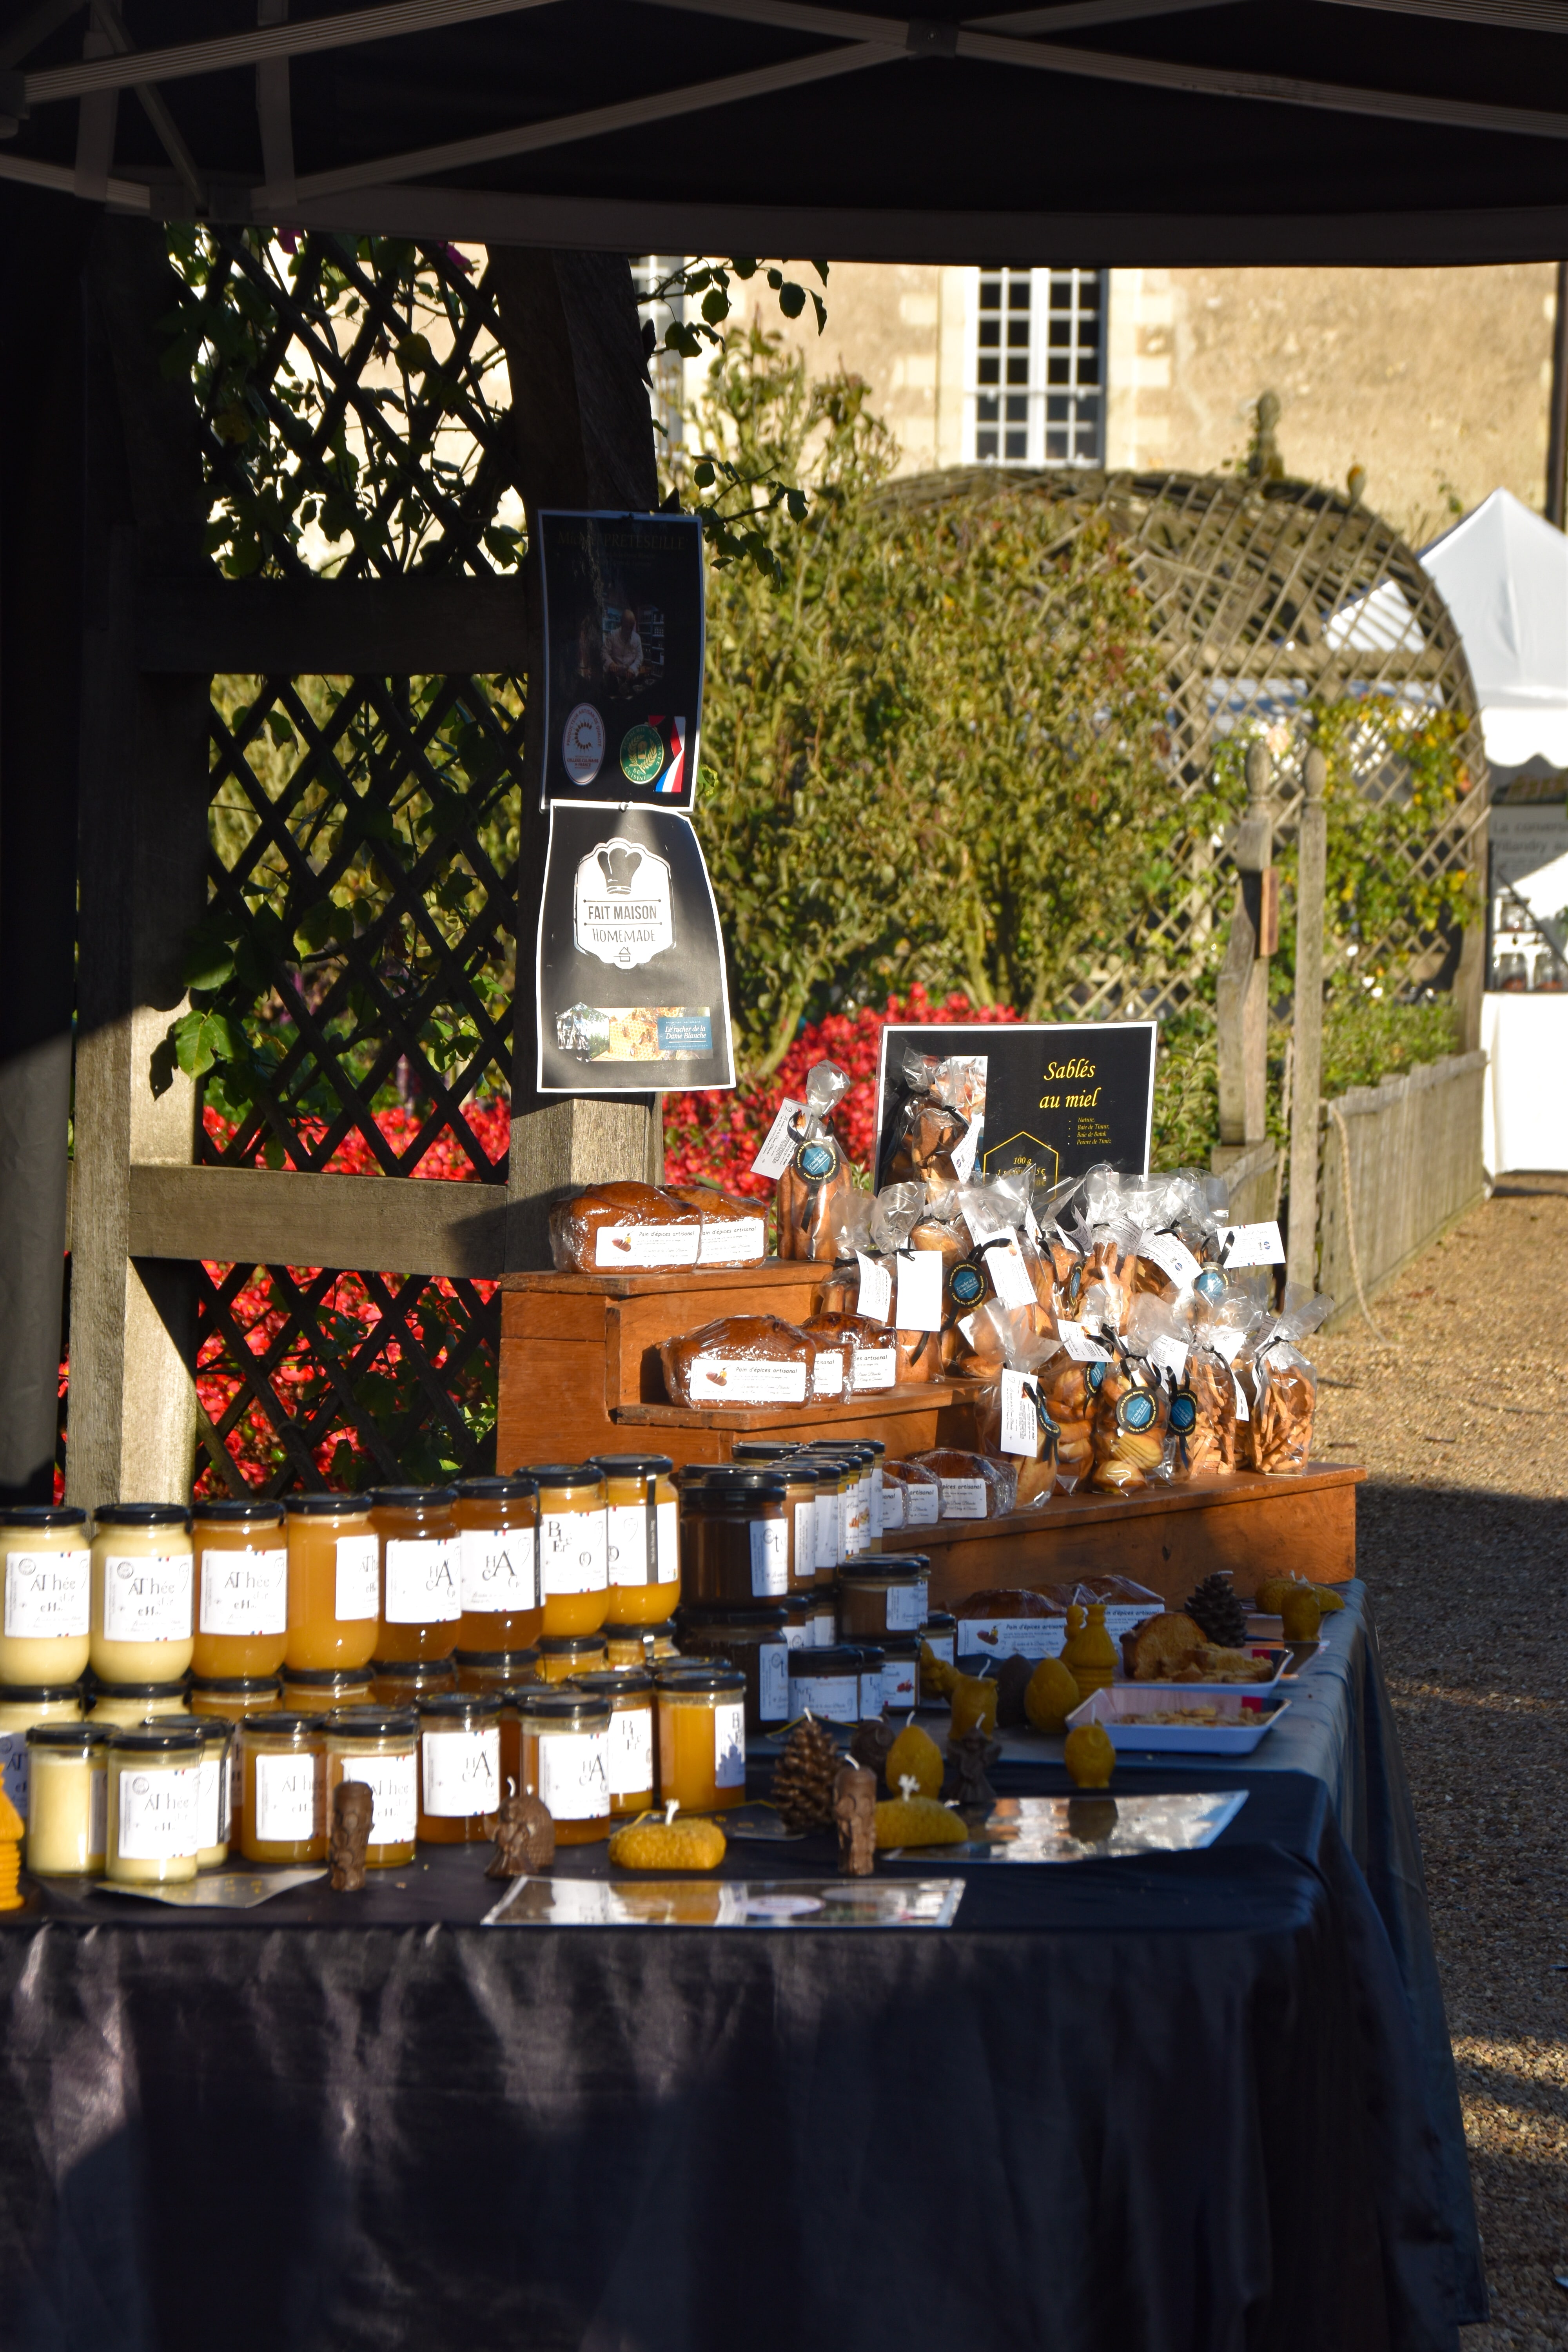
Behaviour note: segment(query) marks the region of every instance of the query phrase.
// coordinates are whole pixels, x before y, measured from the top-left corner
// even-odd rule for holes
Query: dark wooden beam
[[[389,581],[285,583],[165,578],[143,580],[138,597],[136,658],[142,671],[188,674],[339,675],[363,672],[381,675],[519,674],[526,665],[528,593],[522,581],[417,573]]]
[[[393,1273],[497,1277],[504,1271],[507,1202],[503,1187],[433,1181],[135,1163],[130,1169],[130,1250],[137,1257],[352,1267]]]

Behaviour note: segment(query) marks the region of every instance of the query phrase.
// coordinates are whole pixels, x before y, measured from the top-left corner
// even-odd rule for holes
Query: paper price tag
[[[1023,1373],[1005,1367],[1001,1379],[1000,1444],[1003,1452],[1032,1460],[1036,1458],[1040,1433],[1035,1401],[1037,1391],[1035,1382]]]
[[[1173,1336],[1162,1335],[1156,1339],[1148,1350],[1148,1361],[1160,1372],[1169,1371],[1179,1382],[1184,1374],[1189,1355],[1186,1344]]]
[[[1286,1255],[1278,1221],[1265,1221],[1223,1228],[1219,1237],[1226,1268],[1234,1270],[1284,1263]]]
[[[1080,1362],[1107,1362],[1110,1360],[1109,1351],[1094,1340],[1077,1324],[1066,1321],[1059,1324],[1059,1339],[1061,1346],[1073,1360]]]
[[[1249,1422],[1251,1417],[1246,1391],[1241,1378],[1233,1369],[1231,1374],[1236,1399],[1236,1417],[1238,1423]]]
[[[871,1321],[886,1325],[891,1308],[892,1285],[889,1268],[885,1262],[857,1250],[859,1278],[856,1313]]]
[[[1147,1258],[1177,1285],[1179,1289],[1190,1286],[1200,1270],[1199,1262],[1188,1246],[1172,1233],[1144,1232],[1138,1241],[1138,1254]]]
[[[806,1106],[803,1101],[786,1097],[781,1105],[761,1149],[753,1160],[751,1172],[775,1181],[783,1175],[789,1164],[796,1139],[790,1132],[792,1122],[805,1112]]]
[[[935,1250],[916,1250],[908,1255],[900,1255],[897,1261],[897,1289],[896,1325],[900,1328],[938,1332],[942,1328],[942,1255]]]
[[[1034,1286],[1016,1238],[1010,1234],[1005,1244],[989,1246],[984,1252],[984,1258],[998,1297],[1005,1306],[1012,1309],[1027,1308],[1036,1303]]]

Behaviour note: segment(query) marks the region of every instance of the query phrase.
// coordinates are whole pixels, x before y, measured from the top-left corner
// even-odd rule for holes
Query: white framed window
[[[1003,465],[1096,467],[1104,463],[1107,271],[1048,267],[1024,269],[982,265],[973,274],[965,425],[966,455],[974,462]]]

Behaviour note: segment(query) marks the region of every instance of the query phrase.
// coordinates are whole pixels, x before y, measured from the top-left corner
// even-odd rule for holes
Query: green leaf
[[[181,967],[181,981],[187,990],[212,991],[224,985],[235,971],[235,952],[229,941],[216,929],[205,925],[198,927],[190,936]]]
[[[783,282],[779,289],[779,307],[784,317],[793,320],[803,314],[805,303],[805,291],[799,284],[792,280]]]

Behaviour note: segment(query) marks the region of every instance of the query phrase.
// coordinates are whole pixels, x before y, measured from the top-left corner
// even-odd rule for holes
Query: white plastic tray
[[[1095,1721],[1103,1724],[1117,1751],[1242,1755],[1251,1753],[1290,1706],[1290,1700],[1277,1696],[1278,1685],[1256,1685],[1249,1691],[1218,1685],[1121,1684],[1096,1692],[1067,1718],[1069,1728]],[[1137,1725],[1125,1719],[1142,1712],[1198,1704],[1217,1706],[1220,1719],[1214,1725]]]

